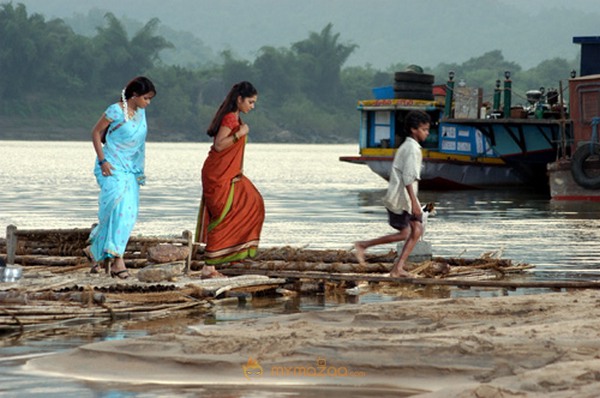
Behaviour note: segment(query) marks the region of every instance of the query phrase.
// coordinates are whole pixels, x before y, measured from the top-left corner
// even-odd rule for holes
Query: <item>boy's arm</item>
[[[413,184],[410,184],[405,187],[408,193],[410,199],[412,210],[413,215],[421,220],[422,218],[422,214],[423,212],[419,201],[415,193],[413,188]]]

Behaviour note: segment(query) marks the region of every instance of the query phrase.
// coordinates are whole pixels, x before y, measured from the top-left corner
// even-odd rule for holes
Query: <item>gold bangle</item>
[[[235,134],[234,132],[232,136],[233,138],[233,143],[235,143],[240,139],[237,136],[237,132],[235,132]]]

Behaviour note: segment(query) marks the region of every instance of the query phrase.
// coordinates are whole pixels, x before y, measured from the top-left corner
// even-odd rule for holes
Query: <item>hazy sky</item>
[[[127,0],[18,0],[12,2],[26,4],[29,13],[38,12],[48,17],[71,17],[76,13],[85,14],[93,8],[111,11],[118,17],[126,16],[144,23],[157,16],[162,24],[178,30],[192,32],[216,53],[229,48],[243,57],[252,61],[262,46],[288,47],[293,43],[307,38],[310,32],[319,32],[331,21],[341,43],[353,43],[359,46],[346,65],[364,65],[368,63],[378,68],[384,68],[399,62],[413,63],[433,67],[440,63],[460,63],[491,50],[501,50],[507,60],[516,62],[527,68],[537,65],[542,60],[560,57],[572,60],[579,52],[579,46],[572,44],[573,36],[600,36],[600,1],[595,0],[390,0]]]

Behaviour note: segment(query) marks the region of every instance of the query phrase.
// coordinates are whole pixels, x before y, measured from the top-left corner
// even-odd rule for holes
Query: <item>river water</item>
[[[591,280],[600,278],[600,203],[563,203],[551,201],[545,192],[536,192],[523,188],[516,190],[505,189],[443,192],[421,191],[421,202],[436,202],[437,214],[429,219],[425,238],[432,244],[434,256],[473,258],[490,251],[502,251],[502,257],[536,266],[523,277],[539,280]],[[364,166],[339,162],[339,156],[357,154],[356,145],[251,144],[247,146],[244,170],[265,197],[266,218],[261,241],[262,247],[289,246],[317,249],[349,249],[355,240],[372,238],[391,232],[381,200],[387,183]],[[92,174],[94,155],[90,142],[46,142],[0,141],[0,236],[5,237],[5,227],[11,223],[20,228],[88,228],[96,219],[98,188]],[[244,392],[118,387],[27,375],[20,372],[20,367],[29,356],[55,352],[102,339],[125,338],[164,330],[165,325],[113,324],[84,329],[80,336],[48,333],[33,339],[4,339],[0,347],[0,395],[25,397],[44,396],[111,397],[210,396],[214,397],[289,396],[294,391],[283,392],[248,391]],[[201,191],[200,180],[201,166],[210,146],[205,143],[148,143],[147,148],[147,185],[142,187],[140,215],[134,234],[165,236],[179,234],[184,230],[194,230]],[[239,319],[289,312],[317,310],[335,305],[356,305],[329,301],[319,297],[292,301],[255,302],[244,306],[221,305],[208,317],[201,315],[172,323],[169,327],[174,328],[196,323],[235,321]],[[385,295],[370,294],[348,300],[354,303],[396,299]],[[389,245],[371,249],[383,252],[395,248]],[[473,294],[454,290],[451,295]],[[506,292],[480,292],[480,294],[506,294]]]

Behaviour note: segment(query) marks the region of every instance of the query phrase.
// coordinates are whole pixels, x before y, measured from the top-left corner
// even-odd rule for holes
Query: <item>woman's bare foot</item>
[[[216,270],[215,266],[210,266],[204,265],[201,271],[201,279],[227,278],[226,277],[226,276]]]
[[[365,247],[361,244],[362,243],[357,241],[354,244],[355,253],[354,253],[359,265],[364,266],[366,265],[364,254],[365,250]]]

